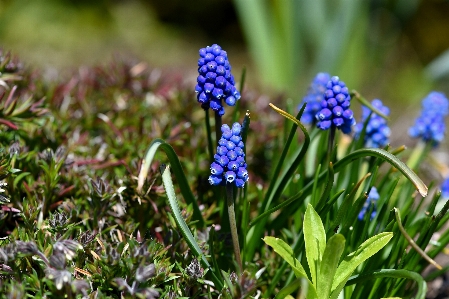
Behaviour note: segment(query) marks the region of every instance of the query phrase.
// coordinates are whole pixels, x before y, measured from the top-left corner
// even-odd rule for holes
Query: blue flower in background
[[[372,147],[376,148],[385,147],[389,142],[389,138],[391,131],[388,125],[386,120],[377,114],[373,113],[370,118],[367,125],[365,134],[364,143],[366,147]],[[355,129],[356,135],[356,139],[358,139],[363,129],[366,119],[370,116],[371,110],[367,107],[362,105],[362,117],[361,122],[357,123]],[[389,108],[383,105],[381,100],[375,99],[370,103],[376,108],[384,114],[388,116],[390,112]]]
[[[223,51],[219,45],[213,44],[212,46],[200,49],[199,52],[200,57],[198,61],[198,70],[199,74],[197,78],[197,84],[194,91],[197,93],[197,99],[204,110],[210,108],[215,111],[221,116],[225,113],[222,103],[223,98],[228,106],[234,106],[241,96],[235,87],[235,81],[233,76],[231,73],[231,66],[228,60],[226,51]]]
[[[409,130],[409,135],[413,138],[422,138],[426,142],[432,142],[435,147],[443,140],[445,133],[445,118],[449,112],[449,102],[443,93],[437,92],[431,92],[422,102],[422,111],[420,116],[415,120],[415,124]]]
[[[347,134],[351,133],[351,127],[356,123],[351,109],[349,109],[350,105],[350,97],[348,89],[343,81],[340,81],[339,77],[333,76],[326,86],[326,90],[324,94],[324,98],[321,103],[321,110],[316,114],[317,126],[322,130],[326,130],[334,126],[341,130],[343,133]]]
[[[299,110],[306,102],[307,104],[303,114],[301,118],[301,122],[305,124],[313,124],[316,120],[315,116],[321,109],[321,103],[324,99],[324,94],[327,88],[326,87],[327,83],[331,80],[329,73],[318,73],[313,80],[310,85],[308,89],[307,95],[303,98],[301,103],[298,107]]]
[[[380,196],[379,195],[377,191],[376,187],[372,187],[370,191],[367,199],[358,216],[359,221],[365,220],[364,219],[366,212],[370,210],[372,205],[374,207],[370,216],[370,220],[372,220],[376,215],[376,203]]]
[[[449,199],[449,177],[447,177],[443,182],[441,186],[442,196],[443,199]]]
[[[209,177],[209,183],[212,185],[223,185],[235,183],[236,187],[243,188],[249,178],[247,170],[247,165],[244,159],[245,155],[243,151],[244,146],[241,136],[242,126],[237,122],[233,124],[232,128],[225,124],[221,126],[222,136],[219,141],[219,145],[217,147],[217,152],[214,156],[214,163],[213,161],[210,168],[211,174]]]

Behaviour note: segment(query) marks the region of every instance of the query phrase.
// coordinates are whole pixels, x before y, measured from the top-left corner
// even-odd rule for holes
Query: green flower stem
[[[216,141],[216,146],[218,146],[219,139],[221,138],[221,134],[222,118],[219,114],[217,110],[215,113],[215,123]]]
[[[208,144],[209,155],[209,159],[211,163],[214,161],[214,157],[213,159],[214,153],[213,146],[211,129],[209,115],[209,109],[205,109],[205,120],[207,136]]]
[[[327,155],[327,161],[323,164],[326,165],[330,163],[328,162],[332,162],[332,158],[334,143],[335,139],[336,127],[332,125],[330,129],[329,135],[329,139]]]
[[[352,90],[350,94],[352,99],[353,98],[354,98],[359,101],[362,105],[366,106],[372,111],[378,115],[383,118],[387,121],[389,121],[389,117],[381,112],[380,110],[375,107],[363,97],[355,90]]]
[[[237,229],[235,213],[234,206],[233,190],[233,186],[230,184],[226,184],[226,188],[227,204],[228,208],[229,220],[231,232],[233,242],[233,246],[235,257],[239,266],[239,269],[241,273],[243,270],[239,243]]]

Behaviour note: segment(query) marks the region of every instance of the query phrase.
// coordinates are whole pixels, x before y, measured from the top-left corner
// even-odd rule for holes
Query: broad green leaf
[[[351,253],[342,261],[337,269],[331,290],[334,292],[337,292],[337,297],[344,285],[351,275],[360,264],[383,248],[389,241],[393,236],[393,232],[385,232],[374,236],[370,238],[360,245],[357,250]]]
[[[319,299],[328,299],[331,291],[332,282],[333,282],[335,273],[337,269],[340,257],[343,252],[345,244],[345,239],[343,235],[339,234],[335,234],[329,239],[324,252],[321,263],[319,274],[317,278],[317,291]]]
[[[280,255],[292,268],[297,278],[304,278],[307,280],[309,287],[309,295],[312,299],[317,297],[315,288],[309,279],[304,269],[298,260],[294,256],[292,248],[282,240],[274,237],[267,236],[263,240],[266,244],[272,247],[274,251]]]
[[[310,270],[313,284],[317,287],[317,278],[319,275],[319,271],[322,257],[326,247],[326,237],[324,227],[320,217],[313,208],[311,204],[308,204],[305,214],[303,227],[305,244],[306,255]]]

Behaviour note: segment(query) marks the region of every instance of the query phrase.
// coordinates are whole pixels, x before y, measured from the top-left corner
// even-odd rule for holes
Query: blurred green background
[[[0,0],[0,46],[18,55],[26,64],[38,67],[50,74],[84,65],[106,64],[116,55],[147,61],[150,66],[179,70],[194,79],[199,48],[216,42],[228,51],[235,77],[239,77],[243,66],[247,67],[250,86],[264,92],[283,92],[299,103],[310,81],[318,71],[326,71],[343,79],[349,87],[361,91],[367,99],[379,98],[392,105],[393,117],[398,117],[410,107],[417,107],[420,100],[433,88],[449,94],[449,1],[437,0],[332,0],[213,0],[162,0],[136,1],[102,0],[98,1],[78,0]]]

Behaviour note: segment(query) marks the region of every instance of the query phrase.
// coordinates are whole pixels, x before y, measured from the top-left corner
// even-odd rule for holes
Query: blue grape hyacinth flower
[[[362,208],[358,216],[358,218],[360,221],[364,220],[365,215],[367,211],[369,211],[373,206],[373,208],[372,212],[370,216],[370,220],[372,220],[376,215],[376,204],[377,200],[381,197],[379,195],[376,187],[372,187],[370,191],[367,199]]]
[[[386,120],[377,114],[373,113],[370,118],[367,124],[366,129],[364,141],[364,145],[367,147],[372,147],[376,148],[385,147],[389,142],[389,136],[391,135],[391,131],[388,125]],[[357,123],[355,127],[356,139],[358,139],[363,129],[366,120],[369,116],[371,114],[371,110],[366,106],[362,106],[362,117],[361,122]],[[385,115],[388,116],[390,112],[389,108],[383,105],[382,101],[378,99],[374,99],[371,104]]]
[[[242,126],[237,122],[232,125],[232,128],[225,124],[221,128],[222,134],[217,147],[217,152],[214,156],[214,163],[213,161],[210,168],[211,174],[209,177],[209,183],[212,185],[219,185],[234,184],[239,188],[243,188],[249,178],[247,170],[247,165],[245,161],[245,155],[243,150],[244,146],[241,135]]]
[[[330,75],[327,73],[318,73],[313,80],[310,85],[308,89],[307,95],[303,98],[301,103],[298,107],[299,110],[305,103],[307,104],[305,108],[304,112],[301,118],[301,122],[305,124],[313,124],[316,120],[315,116],[322,108],[321,103],[324,99],[324,94],[327,88],[325,87],[330,80]]]
[[[321,110],[316,115],[317,123],[317,127],[323,130],[327,130],[332,127],[336,127],[346,134],[350,134],[352,130],[352,126],[356,124],[352,111],[350,108],[350,99],[349,91],[344,82],[340,80],[338,76],[333,76],[330,81],[326,84],[326,90],[324,94],[324,98],[321,103]]]
[[[423,141],[430,142],[436,147],[444,138],[446,128],[445,127],[445,118],[449,112],[449,102],[443,93],[437,92],[432,92],[422,100],[422,111],[420,116],[415,120],[415,124],[409,129],[409,135],[413,138],[422,138]]]
[[[197,99],[204,110],[210,108],[219,113],[220,116],[224,115],[225,111],[221,101],[224,100],[228,106],[234,106],[241,97],[235,86],[235,81],[233,76],[231,73],[231,66],[228,60],[226,51],[225,52],[217,43],[199,50],[198,70],[199,74],[197,78],[197,84],[194,91],[197,93]]]
[[[449,177],[447,177],[443,182],[441,186],[442,195],[440,196],[444,199],[449,199]]]

